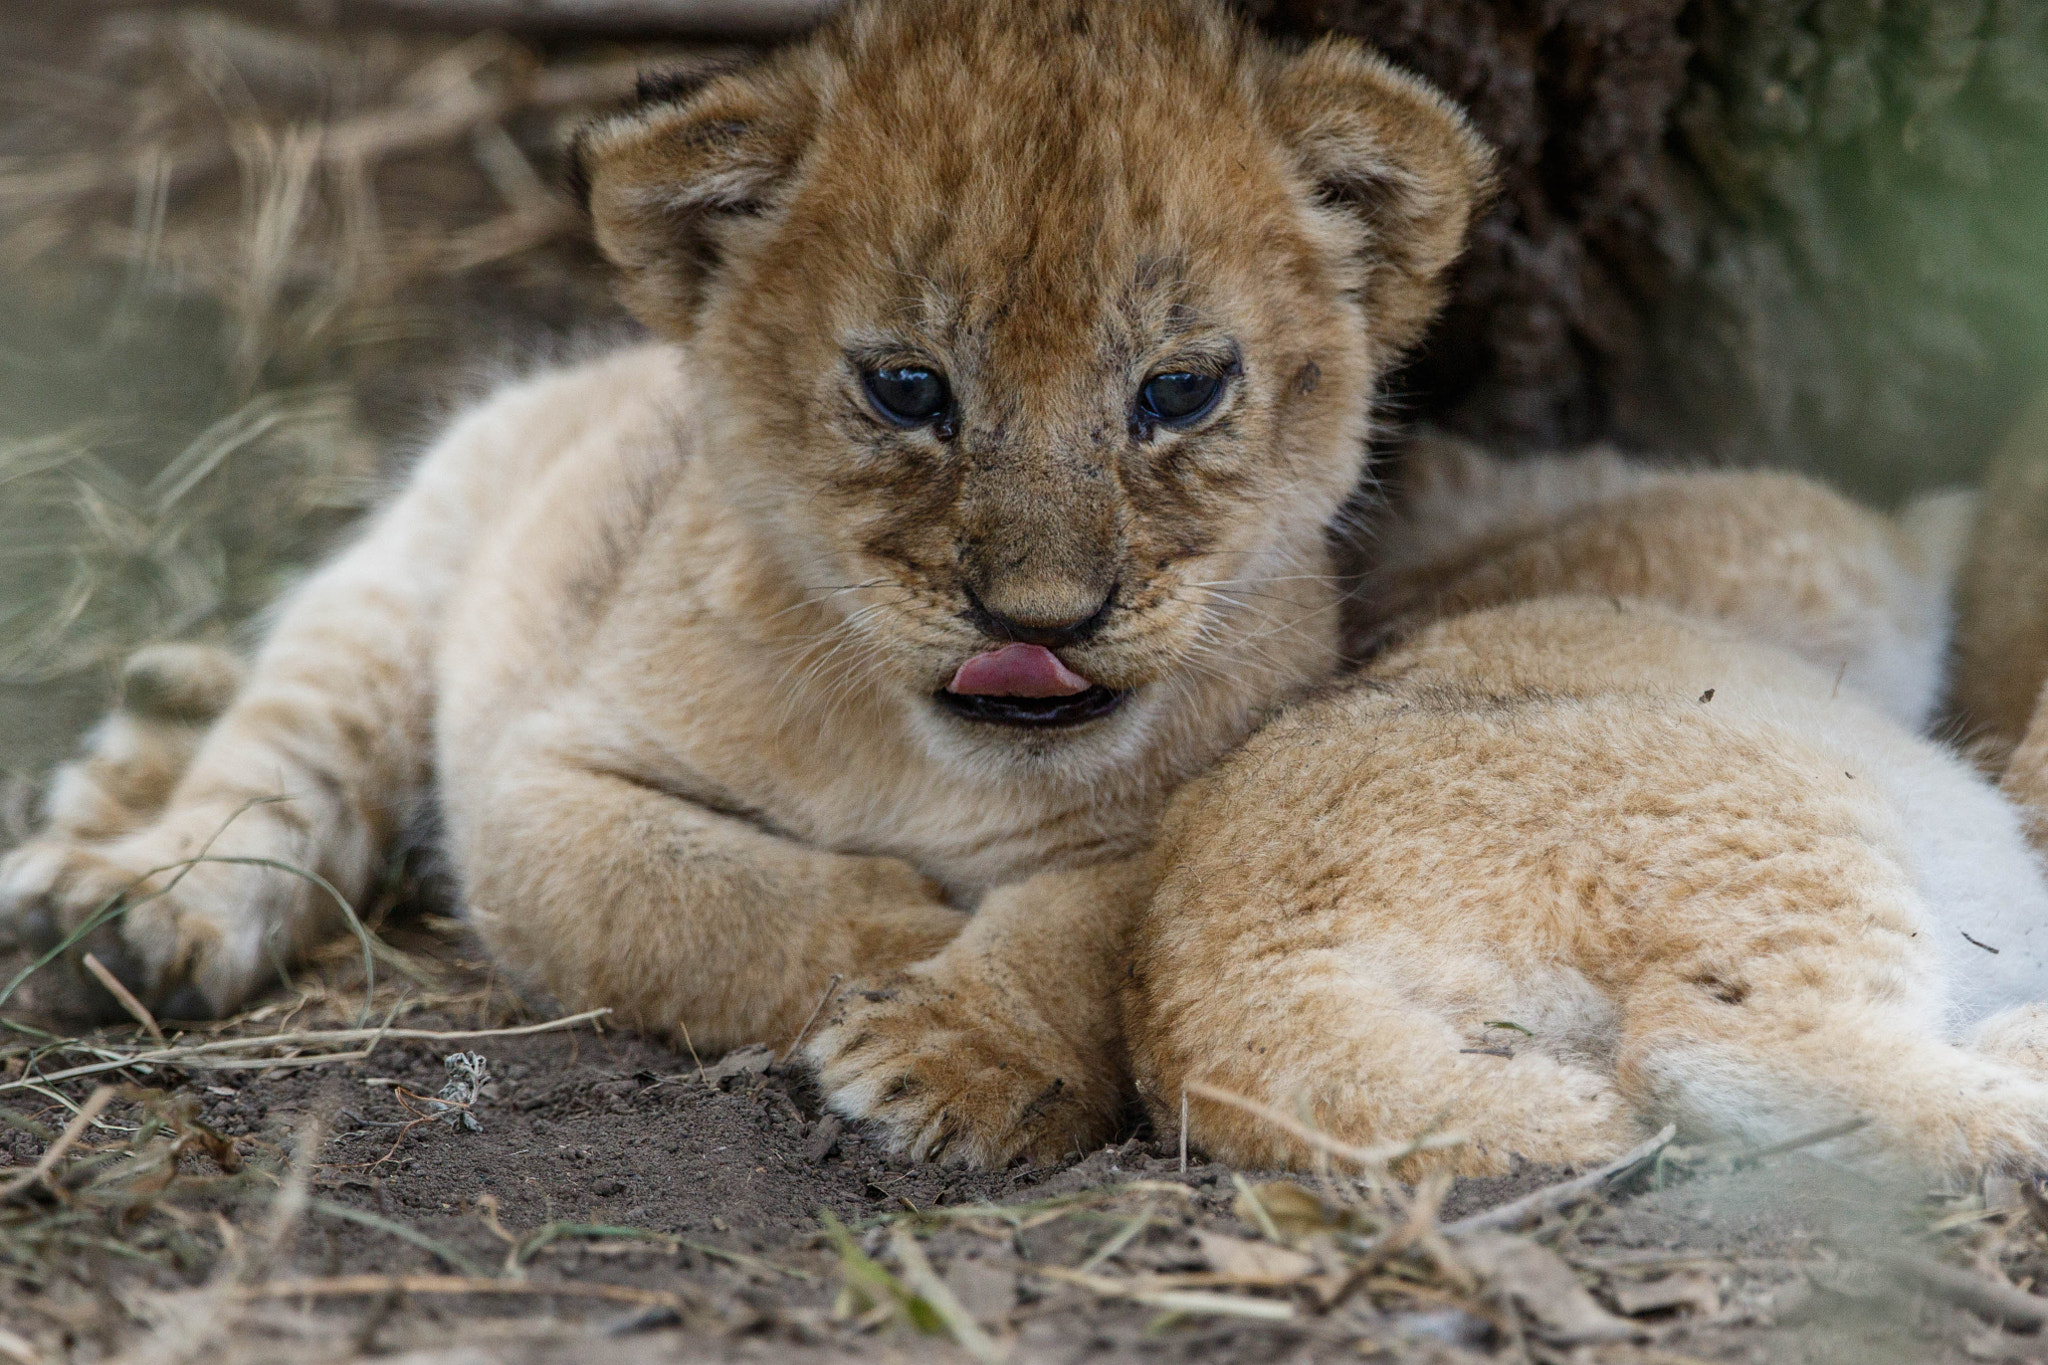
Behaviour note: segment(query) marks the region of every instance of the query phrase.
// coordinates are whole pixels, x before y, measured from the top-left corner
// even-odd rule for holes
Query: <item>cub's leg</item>
[[[1605,1160],[1639,1141],[1646,1130],[1609,1076],[1592,1064],[1539,1051],[1518,1031],[1426,1006],[1393,980],[1380,980],[1362,958],[1401,959],[1396,952],[1311,954],[1308,960],[1259,962],[1255,951],[1215,975],[1169,981],[1140,959],[1134,1065],[1148,1110],[1162,1135],[1177,1131],[1182,1090],[1193,1081],[1252,1099],[1353,1146],[1386,1149],[1432,1135],[1461,1135],[1460,1145],[1421,1151],[1399,1163],[1398,1174],[1412,1179],[1436,1170],[1475,1175],[1505,1173],[1514,1157],[1563,1164]],[[1204,1152],[1235,1166],[1313,1167],[1317,1150],[1267,1119],[1222,1101],[1189,1095],[1188,1129]],[[1506,990],[1503,971],[1480,971]]]
[[[207,735],[156,819],[115,839],[89,842],[62,823],[0,864],[0,912],[16,919],[32,947],[45,950],[112,905],[129,907],[76,948],[93,951],[153,1008],[173,1018],[204,1017],[230,1011],[280,965],[339,927],[339,911],[308,879],[273,864],[314,872],[353,898],[364,890],[388,840],[425,784],[430,706],[427,687],[436,595],[449,576],[444,513],[429,497],[408,496],[356,547],[315,576],[294,600],[260,655],[246,688]],[[104,1012],[107,1001],[76,977],[62,1009]]]
[[[1889,996],[1896,981],[1810,959],[1798,978],[1753,985],[1751,996],[1733,1004],[1690,981],[1651,982],[1632,994],[1617,1073],[1623,1090],[1644,1113],[1676,1121],[1692,1131],[1737,1135],[1758,1143],[1790,1138],[1843,1120],[1866,1119],[1870,1127],[1840,1144],[1863,1155],[1902,1156],[1920,1170],[1968,1178],[1987,1169],[2022,1175],[2048,1165],[2048,1071],[2026,1064],[2042,1037],[2020,1012],[1987,1025],[1975,1050],[1941,1042],[1938,1020]]]
[[[487,407],[458,424],[421,466],[412,483],[354,546],[312,576],[287,604],[239,693],[204,737],[158,811],[138,825],[132,818],[158,798],[147,790],[94,812],[94,758],[59,781],[52,828],[0,862],[0,918],[13,921],[32,947],[45,951],[112,907],[126,907],[74,948],[72,957],[91,950],[157,1012],[178,1019],[229,1012],[284,963],[341,926],[338,908],[297,869],[317,874],[351,898],[365,890],[389,839],[424,793],[431,758],[431,665],[443,601],[461,565],[486,498],[470,487],[479,457],[520,443],[506,412]],[[53,969],[61,983],[58,1009],[108,1015],[113,1001],[81,972]],[[152,781],[169,775],[161,762],[150,771]],[[108,734],[120,734],[127,724],[117,715]]]
[[[610,1007],[627,1026],[663,1032],[707,1053],[757,1041],[786,1047],[822,1003],[831,980],[889,972],[934,953],[956,935],[964,919],[912,865],[895,858],[846,855],[807,846],[623,775],[545,735],[551,718],[544,713],[507,729],[503,743],[481,765],[490,780],[450,782],[444,797],[448,834],[472,917],[498,962],[573,1008]]]
[[[158,816],[191,762],[209,726],[228,707],[244,676],[243,666],[229,651],[199,644],[159,644],[139,651],[124,665],[116,709],[87,735],[82,756],[57,768],[42,804],[43,838],[73,842],[102,842],[133,832]]]
[[[835,1110],[879,1125],[895,1150],[917,1158],[994,1168],[1021,1154],[1044,1162],[1087,1150],[1113,1135],[1129,1082],[1116,1003],[1125,970],[1129,921],[1151,887],[1151,869],[1141,860],[1037,876],[990,892],[964,931],[939,954],[896,975],[839,994],[837,1007],[806,1050]]]

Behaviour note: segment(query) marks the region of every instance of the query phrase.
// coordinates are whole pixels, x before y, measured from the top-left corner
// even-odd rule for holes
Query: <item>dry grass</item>
[[[66,63],[25,50],[0,83],[0,278],[17,297],[17,331],[1,324],[0,372],[0,687],[104,675],[142,642],[228,628],[272,598],[323,540],[375,497],[385,465],[372,392],[399,370],[445,370],[464,321],[444,305],[451,295],[488,285],[517,311],[522,298],[603,300],[604,290],[554,166],[566,127],[628,93],[638,70],[720,60],[721,51],[607,48],[551,61],[511,38],[320,37],[198,10],[94,11]],[[52,356],[41,308],[76,326],[65,356]],[[178,387],[175,403],[128,400],[128,390]],[[76,391],[49,398],[54,372]]]

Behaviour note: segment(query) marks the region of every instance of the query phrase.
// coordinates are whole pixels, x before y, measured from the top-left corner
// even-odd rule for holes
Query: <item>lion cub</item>
[[[148,811],[109,797],[122,829],[57,820],[0,869],[0,913],[45,947],[125,904],[87,943],[157,1009],[180,1018],[232,1010],[289,958],[342,928],[330,900],[286,863],[359,895],[416,809],[435,807],[469,912],[504,969],[565,1002],[714,1048],[807,1039],[835,1108],[875,1120],[903,1150],[1000,1163],[1021,1150],[1049,1157],[1108,1136],[1125,1094],[1114,1016],[1120,936],[1158,816],[1175,787],[1238,741],[1276,700],[1331,675],[1339,660],[1330,529],[1361,476],[1377,375],[1428,323],[1491,163],[1455,107],[1355,43],[1272,44],[1220,0],[861,0],[799,43],[695,87],[658,81],[576,144],[596,236],[655,340],[508,388],[453,425],[364,534],[285,604],[245,683],[170,782],[120,780],[162,800]],[[82,783],[117,774],[120,755],[99,754],[73,771]]]
[[[1176,798],[1155,855],[1162,880],[1137,929],[1126,1019],[1140,1088],[1163,1124],[1177,1123],[1182,1086],[1196,1080],[1263,1101],[1361,1146],[1456,1130],[1465,1144],[1411,1158],[1413,1167],[1497,1173],[1512,1157],[1578,1163],[1616,1154],[1661,1123],[1768,1142],[1857,1117],[1871,1122],[1837,1148],[1893,1151],[1937,1172],[2036,1167],[2048,1158],[2048,888],[2022,833],[2020,812],[1961,759],[1911,733],[1935,702],[1947,614],[1941,605],[1970,509],[1950,500],[1913,509],[1907,531],[1792,475],[1653,472],[1599,456],[1512,469],[1444,447],[1425,457],[1421,495],[1392,533],[1379,591],[1405,623],[1359,678],[1285,714]],[[1243,1110],[1197,1096],[1188,1107],[1191,1138],[1222,1160],[1251,1165],[1307,1162],[1310,1148]]]

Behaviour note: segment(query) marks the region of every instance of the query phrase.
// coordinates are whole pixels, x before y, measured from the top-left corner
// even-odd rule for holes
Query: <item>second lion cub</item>
[[[1467,1142],[1412,1159],[1472,1173],[1503,1170],[1511,1155],[1573,1163],[1615,1154],[1660,1124],[1769,1141],[1856,1117],[1871,1123],[1840,1146],[1897,1153],[1934,1172],[2037,1168],[2048,1152],[2048,890],[2013,806],[1958,757],[1911,734],[1935,698],[1947,579],[1968,508],[1932,505],[1897,525],[1788,475],[1652,473],[1599,456],[1515,470],[1442,449],[1422,483],[1458,483],[1458,499],[1421,498],[1391,539],[1380,595],[1405,625],[1356,682],[1286,714],[1175,799],[1156,857],[1164,879],[1139,926],[1127,1017],[1139,1085],[1164,1121],[1194,1080],[1263,1101],[1361,1146],[1456,1129]],[[1216,1157],[1244,1165],[1305,1162],[1309,1148],[1243,1109],[1194,1097],[1189,1134]]]

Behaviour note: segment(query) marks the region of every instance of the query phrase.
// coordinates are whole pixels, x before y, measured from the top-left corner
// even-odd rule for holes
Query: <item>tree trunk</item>
[[[1879,497],[1971,474],[2048,363],[2048,0],[1246,0],[1269,27],[1306,36],[1330,28],[1364,37],[1462,102],[1504,155],[1504,193],[1477,231],[1452,307],[1405,376],[1394,414],[1427,417],[1488,440],[1524,448],[1608,438],[1638,447],[1819,468]]]

